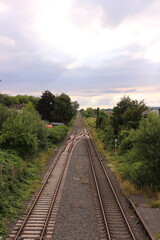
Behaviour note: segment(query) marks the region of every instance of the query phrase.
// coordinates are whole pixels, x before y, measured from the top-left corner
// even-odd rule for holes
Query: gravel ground
[[[99,240],[99,234],[96,215],[94,204],[93,193],[92,188],[92,184],[90,184],[90,169],[88,160],[86,150],[84,146],[84,140],[81,140],[74,149],[72,156],[65,183],[63,190],[62,196],[56,219],[55,227],[53,235],[53,240]]]

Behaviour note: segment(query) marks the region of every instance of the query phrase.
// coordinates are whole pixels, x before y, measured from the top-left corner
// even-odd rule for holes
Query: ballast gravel
[[[99,240],[99,234],[97,221],[94,203],[93,194],[90,177],[89,162],[87,157],[87,153],[84,144],[84,140],[80,140],[75,147],[71,158],[70,163],[67,174],[59,207],[57,214],[53,236],[52,240]]]
[[[64,185],[62,195],[59,206],[55,223],[53,235],[52,240],[101,240],[100,230],[98,227],[98,222],[95,208],[94,192],[93,181],[88,158],[85,146],[85,140],[81,140],[77,144],[73,151]],[[143,227],[139,221],[135,213],[132,209],[129,203],[123,194],[119,184],[113,173],[112,173],[108,167],[106,168],[115,190],[122,205],[122,207],[136,236],[136,240],[148,240],[150,239],[147,235]],[[103,156],[100,157],[103,159]],[[105,165],[106,161],[104,160]]]

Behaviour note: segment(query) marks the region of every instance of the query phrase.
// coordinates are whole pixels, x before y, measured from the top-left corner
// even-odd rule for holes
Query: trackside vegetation
[[[113,109],[112,115],[108,115],[106,110],[98,110],[96,115],[96,110],[90,109],[82,110],[83,115],[87,118],[91,120],[87,120],[96,134],[103,144],[104,148],[112,155],[112,161],[116,167],[116,170],[123,180],[123,181],[127,180],[134,185],[136,189],[138,189],[156,192],[160,191],[160,120],[159,116],[153,113],[149,113],[148,108],[143,101],[139,102],[136,100],[132,100],[128,97],[124,96],[117,104]],[[117,142],[116,156],[115,153],[115,138]]]
[[[24,208],[24,202],[38,189],[42,174],[45,170],[48,159],[50,159],[59,143],[67,133],[69,129],[69,122],[72,118],[61,120],[68,124],[47,128],[49,122],[41,119],[41,115],[37,112],[36,107],[38,103],[39,99],[25,96],[11,97],[0,94],[0,167],[0,236],[4,237],[7,231],[7,225],[9,221],[13,221]],[[11,107],[14,100],[17,104],[25,102],[24,108],[18,111],[14,108]],[[77,105],[72,108],[72,117],[76,114],[76,110]]]

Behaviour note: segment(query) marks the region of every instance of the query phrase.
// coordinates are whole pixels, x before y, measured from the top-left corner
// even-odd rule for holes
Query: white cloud
[[[158,0],[120,0],[122,1],[115,0],[111,1],[107,0],[61,0],[57,1],[49,0],[22,1],[18,0],[6,0],[0,2],[0,15],[1,21],[0,26],[1,30],[0,37],[1,54],[0,59],[0,76],[5,78],[2,89],[9,93],[17,92],[34,93],[46,90],[47,88],[58,93],[62,92],[71,93],[81,90],[77,95],[71,96],[77,100],[79,99],[82,106],[103,106],[107,104],[112,107],[116,102],[118,98],[124,94],[129,94],[138,98],[146,98],[153,104],[153,91],[155,96],[155,103],[159,101],[159,90],[150,89],[152,85],[160,88],[159,80],[160,76],[159,61],[160,63],[160,33],[159,20],[160,4]],[[88,96],[84,94],[84,90],[92,92]],[[148,91],[141,88],[149,85]]]

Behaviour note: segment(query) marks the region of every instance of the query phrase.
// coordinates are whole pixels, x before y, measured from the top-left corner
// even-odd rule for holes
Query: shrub
[[[129,179],[139,188],[145,187],[149,187],[155,190],[160,189],[160,180],[159,176],[160,168],[160,147],[159,149],[160,143],[160,118],[153,114],[149,114],[148,118],[141,120],[139,129],[135,130],[132,130],[130,134],[127,138],[122,144],[123,150],[128,148],[128,149],[132,146],[131,150],[123,154],[123,161],[122,161],[125,165],[128,172],[126,174],[126,170],[121,172],[125,173],[124,175],[128,175]]]
[[[61,139],[65,136],[68,130],[68,127],[64,125],[59,125],[61,126],[56,126],[48,129],[48,139],[49,139],[51,143],[55,144],[59,143]]]
[[[16,204],[16,202],[12,202],[14,194],[17,198],[20,193],[20,189],[19,188],[24,169],[25,169],[25,164],[22,159],[12,153],[9,153],[5,151],[0,151],[0,199],[0,219],[4,218],[3,217],[8,215],[8,217],[11,213],[13,214],[12,209],[13,211],[12,206]]]
[[[1,129],[3,124],[12,113],[13,112],[9,111],[9,109],[1,104],[0,105],[0,131]]]
[[[16,151],[17,151],[18,155],[22,157],[27,159],[35,154],[38,150],[42,150],[47,144],[47,131],[45,127],[40,118],[39,114],[35,111],[29,111],[25,109],[22,112],[13,114],[3,123],[1,132],[2,134],[0,137],[0,144],[3,149],[12,149]]]

